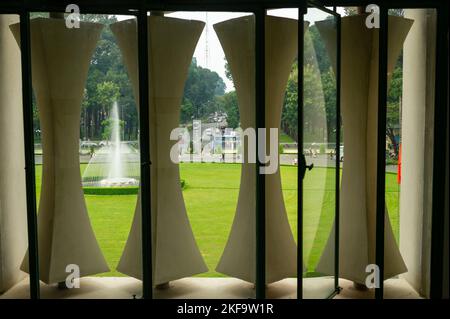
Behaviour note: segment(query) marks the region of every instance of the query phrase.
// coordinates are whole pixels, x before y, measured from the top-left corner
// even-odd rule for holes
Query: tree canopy
[[[96,140],[105,139],[109,129],[108,119],[114,101],[118,102],[123,136],[124,140],[136,140],[138,136],[138,114],[131,84],[116,40],[108,25],[118,21],[114,15],[82,15],[82,20],[105,24],[91,61],[82,104],[80,134],[82,139]],[[312,25],[305,34],[303,91],[304,142],[334,141],[336,132],[336,80],[328,52],[316,26]],[[189,67],[181,105],[180,120],[182,125],[189,125],[194,118],[206,120],[214,113],[226,114],[228,126],[235,129],[240,124],[237,94],[235,90],[225,93],[226,86],[223,80],[216,72],[199,66],[194,57]],[[386,133],[396,154],[398,154],[398,131],[400,119],[400,105],[402,89],[402,57],[400,57],[392,74],[388,96]],[[287,83],[280,128],[295,141],[298,135],[298,61],[295,61]],[[34,100],[33,108],[34,124],[36,132],[40,131],[38,108]],[[228,63],[224,60],[227,79],[233,80]],[[390,14],[403,15],[402,10],[391,11]],[[41,13],[34,13],[32,17],[48,15]]]
[[[217,110],[216,100],[215,97],[224,95],[225,91],[225,84],[222,78],[215,72],[197,65],[197,61],[194,57],[189,68],[188,75],[185,85],[184,94],[181,110],[181,123],[184,124],[191,122],[193,118],[200,119],[207,117],[210,114]]]

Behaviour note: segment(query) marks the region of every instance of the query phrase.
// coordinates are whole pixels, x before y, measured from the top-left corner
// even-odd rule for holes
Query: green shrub
[[[118,187],[95,187],[90,186],[86,187],[83,187],[83,190],[84,194],[89,195],[133,195],[138,194],[139,189],[140,188],[136,186]],[[184,189],[186,188],[186,183],[184,179],[181,179],[180,182],[181,188]]]
[[[133,187],[84,187],[83,190],[84,194],[89,195],[131,195],[138,194],[138,191],[139,187],[135,186],[131,186]]]

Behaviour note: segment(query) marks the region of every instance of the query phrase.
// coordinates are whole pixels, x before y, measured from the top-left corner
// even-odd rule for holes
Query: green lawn
[[[183,192],[188,213],[195,237],[209,269],[207,273],[200,276],[222,276],[214,271],[226,243],[232,222],[239,192],[240,174],[240,164],[182,163],[180,167],[181,178],[186,181],[186,186]],[[334,219],[334,170],[323,168],[315,168],[307,173],[304,182],[304,256],[308,271],[313,272],[326,242]],[[102,250],[112,271],[102,275],[109,276],[121,276],[115,269],[124,247],[131,224],[136,202],[137,195],[85,195],[88,210],[93,227]],[[296,239],[297,219],[297,167],[281,166],[283,191],[288,217],[293,232]],[[387,203],[395,235],[398,239],[398,187],[395,174],[386,174],[386,192]],[[37,165],[36,170],[37,193],[39,198],[41,179],[41,166]],[[81,173],[87,165],[81,165]]]

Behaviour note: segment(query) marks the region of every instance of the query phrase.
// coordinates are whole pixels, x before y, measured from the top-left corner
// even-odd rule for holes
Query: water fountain
[[[88,165],[83,174],[83,186],[94,187],[114,187],[139,186],[139,154],[138,149],[134,147],[129,143],[121,140],[121,133],[118,103],[114,101],[110,115],[111,127],[111,134],[110,139],[107,143],[94,153]]]

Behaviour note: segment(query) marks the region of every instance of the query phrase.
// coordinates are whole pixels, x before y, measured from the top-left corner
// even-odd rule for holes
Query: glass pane
[[[304,69],[303,134],[303,156],[305,156],[307,165],[314,165],[307,171],[303,180],[303,258],[304,262],[303,297],[307,299],[320,299],[330,297],[335,290],[335,233],[334,229],[335,221],[336,195],[336,149],[340,146],[336,142],[336,118],[337,114],[336,97],[336,82],[337,18],[318,9],[309,8],[305,18],[309,25],[304,35]]]
[[[136,207],[139,179],[138,121],[136,104],[133,97],[132,81],[127,74],[121,51],[109,26],[117,20],[127,18],[105,15],[82,15],[79,28],[67,28],[63,13],[31,13],[31,48],[34,120],[35,130],[36,192],[38,204],[38,237],[40,264],[41,298],[130,298],[141,295],[141,283],[133,278],[124,277],[116,268],[121,261],[121,257]],[[135,273],[122,272],[138,278],[140,270],[140,249],[136,249],[136,255],[127,258],[133,262]],[[13,25],[12,30],[17,39],[19,32],[19,25]],[[130,37],[137,36],[134,28]],[[133,55],[127,59],[138,60]]]
[[[158,12],[150,12],[149,19],[150,112],[152,207],[155,298],[252,298],[254,294],[253,286],[255,266],[255,163],[248,163],[246,152],[246,139],[240,134],[241,130],[254,126],[255,115],[254,96],[254,16],[246,13],[212,12],[174,12],[163,15]]]
[[[389,14],[388,39],[388,83],[386,129],[386,177],[385,192],[386,214],[385,233],[384,298],[412,298],[427,297],[429,286],[428,279],[431,230],[431,196],[432,184],[434,101],[436,14],[435,9],[390,9]]]
[[[274,168],[265,174],[266,190],[266,257],[267,261],[266,278],[267,284],[266,298],[297,298],[297,292],[297,168],[298,106],[297,102],[298,72],[298,8],[269,10],[266,17],[266,58],[266,81],[265,85],[266,93],[266,113],[265,126],[268,131],[266,144],[271,146],[267,152],[270,156],[270,165]],[[274,158],[272,151],[278,152],[276,164],[272,162]],[[278,142],[274,147],[273,141]]]
[[[0,243],[0,298],[22,298],[26,299],[30,297],[28,276],[20,270],[22,265],[28,265],[28,259],[25,255],[28,246],[27,229],[27,215],[25,183],[25,170],[22,101],[21,55],[19,46],[10,30],[9,26],[19,22],[19,15],[12,15],[0,14],[0,138]]]

